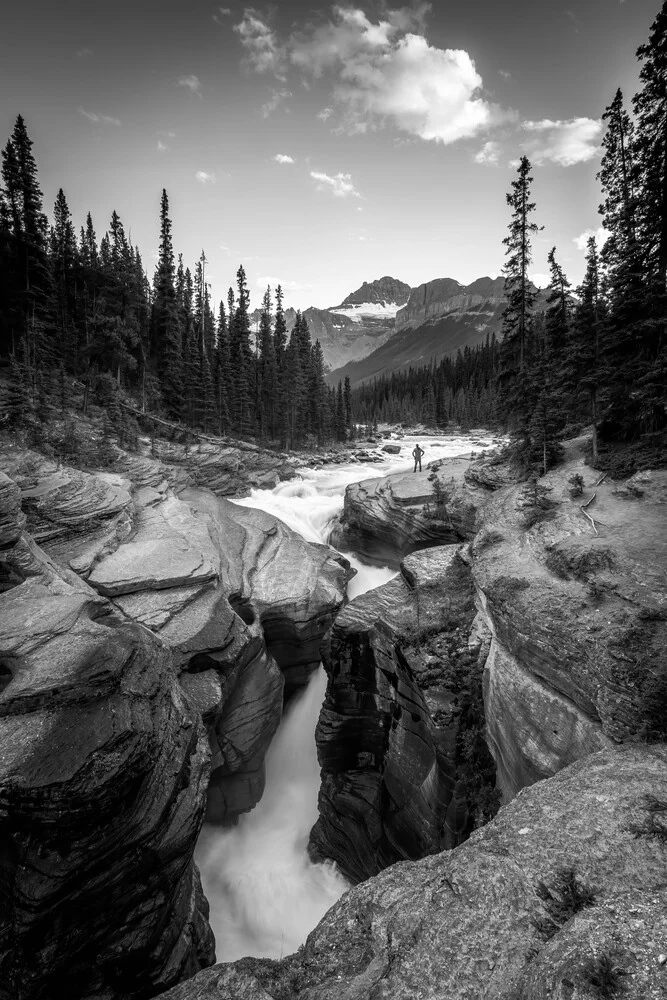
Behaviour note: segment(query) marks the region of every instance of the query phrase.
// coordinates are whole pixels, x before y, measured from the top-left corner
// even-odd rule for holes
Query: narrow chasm
[[[485,747],[481,675],[489,640],[475,617],[471,575],[459,545],[446,544],[412,553],[400,566],[367,565],[363,553],[341,550],[356,572],[347,588],[348,603],[325,638],[320,668],[292,660],[306,657],[294,641],[290,652],[279,629],[263,631],[269,657],[274,657],[285,679],[286,700],[282,721],[260,767],[258,803],[247,810],[210,809],[197,845],[196,858],[209,906],[218,962],[230,962],[245,956],[279,958],[294,952],[346,888],[398,860],[421,857],[460,843],[494,809],[493,762]],[[396,454],[368,467],[359,464],[301,470],[300,478],[270,490],[255,490],[236,505],[273,514],[308,542],[319,544],[342,537],[339,529],[345,491],[349,484],[380,475],[401,477],[409,473],[407,460]],[[432,441],[433,458],[445,458],[465,450],[462,438]],[[432,488],[426,469],[416,491],[428,498]],[[259,615],[259,623],[275,621],[269,603]],[[189,670],[206,670],[207,663],[196,661]],[[218,737],[230,737],[228,718]],[[217,780],[213,759],[212,790]],[[437,539],[438,525],[429,528]]]

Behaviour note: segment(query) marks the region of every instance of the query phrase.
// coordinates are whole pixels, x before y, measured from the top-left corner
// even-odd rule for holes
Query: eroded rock
[[[420,473],[401,473],[351,484],[346,490],[343,512],[340,523],[332,532],[332,544],[344,551],[356,551],[364,557],[382,564],[397,566],[402,557],[413,551],[435,545],[459,542],[473,538],[478,504],[465,487],[463,475],[468,460],[451,459],[442,464],[439,474],[447,492],[446,504],[436,510],[432,470],[427,469]]]
[[[251,959],[204,971],[166,994],[166,1000],[277,1000],[296,995],[302,1000],[412,1000],[415,996],[453,1000],[508,1000],[512,998],[583,998],[591,995],[587,972],[593,962],[610,953],[623,971],[623,996],[630,1000],[659,1000],[664,995],[665,971],[659,960],[667,930],[663,843],[643,833],[650,795],[667,805],[667,748],[628,746],[600,751],[525,790],[490,823],[457,848],[416,862],[398,863],[346,893],[311,934],[303,949],[281,962]],[[593,906],[567,912],[562,921],[552,925],[540,886],[554,887],[567,869],[593,895]]]
[[[167,646],[141,626],[124,622],[109,603],[70,571],[62,571],[25,535],[4,558],[15,565],[22,582],[0,596],[0,847],[3,906],[0,911],[0,977],[12,996],[142,997],[159,992],[212,962],[215,952],[192,850],[204,816],[209,759],[205,729],[181,691]]]
[[[319,805],[320,816],[311,836],[311,850],[316,857],[332,857],[350,880],[359,881],[402,859],[417,858],[460,843],[475,823],[477,806],[470,775],[464,775],[459,726],[472,726],[468,685],[478,683],[478,725],[484,725],[481,702],[482,638],[476,635],[468,643],[475,616],[471,573],[457,546],[441,546],[406,557],[399,577],[351,602],[338,617],[322,653],[329,680],[316,735],[322,778]],[[493,779],[492,761],[488,758],[487,782]]]

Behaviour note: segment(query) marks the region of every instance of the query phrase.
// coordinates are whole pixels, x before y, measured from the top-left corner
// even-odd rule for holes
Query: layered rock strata
[[[469,640],[475,614],[471,573],[457,546],[441,546],[406,557],[399,577],[351,602],[337,619],[322,653],[329,680],[316,735],[322,778],[319,802],[320,817],[310,837],[313,856],[333,858],[349,879],[357,882],[402,859],[415,859],[462,842],[475,820],[471,791],[460,774],[459,727],[464,706],[470,707],[462,689],[476,677],[481,689],[481,669],[487,650],[480,634]]]
[[[621,489],[584,466],[579,441],[569,443],[564,463],[537,483],[547,500],[536,505],[526,484],[517,483],[512,471],[496,460],[457,464],[463,475],[453,479],[457,463],[443,462],[438,474],[441,483],[440,524],[455,524],[459,535],[474,540],[468,556],[477,593],[477,605],[492,638],[485,671],[485,703],[488,741],[497,763],[499,788],[506,802],[524,786],[552,774],[581,756],[644,731],[651,691],[664,684],[664,665],[667,660],[667,552],[663,528],[667,473],[645,473]],[[402,490],[401,478],[419,481],[418,474],[372,481],[349,488],[339,534],[370,556],[382,555],[389,562],[395,536],[394,559],[423,543],[424,506],[396,503],[393,492]],[[586,485],[582,499],[570,497],[569,478],[581,474]],[[595,519],[595,531],[579,506],[593,497],[593,506],[586,509]]]
[[[346,490],[343,513],[332,534],[332,544],[343,551],[354,551],[377,563],[397,566],[402,557],[416,550],[436,545],[460,542],[474,537],[477,506],[469,492],[464,486],[463,476],[468,463],[466,459],[450,459],[446,464],[446,479],[447,503],[436,508],[433,470],[427,469],[420,473],[397,474],[351,484]]]
[[[53,559],[75,571],[130,620],[139,622],[161,638],[172,651],[190,698],[203,707],[213,759],[208,818],[226,822],[257,804],[264,787],[264,756],[281,718],[285,681],[287,694],[304,684],[319,662],[319,645],[343,601],[350,566],[327,546],[313,546],[270,515],[234,504],[205,490],[189,489],[182,483],[177,497],[163,475],[168,468],[150,459],[127,455],[123,474],[84,473],[29,455],[22,465],[29,470],[20,482],[29,525]]]
[[[579,1000],[594,994],[593,980],[599,969],[611,966],[627,1000],[661,1000],[665,991],[664,939],[667,932],[667,894],[664,877],[664,841],[651,834],[651,802],[657,801],[667,808],[667,751],[664,746],[631,746],[600,751],[525,790],[490,823],[457,848],[419,861],[398,863],[346,893],[310,935],[303,949],[280,962],[250,959],[204,971],[166,994],[164,1000],[280,1000],[297,995],[301,1000],[407,1000],[417,996],[467,1000],[515,1000]],[[558,887],[564,876],[586,893],[590,905],[564,905]]]
[[[205,809],[209,756],[205,728],[181,691],[168,647],[146,629],[125,621],[112,606],[70,570],[59,568],[24,532],[0,552],[7,588],[0,598],[0,978],[2,996],[140,998],[160,992],[214,961],[214,946],[193,853]]]

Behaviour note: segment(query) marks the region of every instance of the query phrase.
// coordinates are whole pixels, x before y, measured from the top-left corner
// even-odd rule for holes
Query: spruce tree
[[[182,403],[182,340],[174,281],[175,270],[169,206],[166,190],[162,190],[160,216],[160,236],[158,262],[154,280],[154,293],[152,315],[152,353],[156,360],[161,382],[164,401],[169,415],[177,420],[180,416]]]
[[[503,269],[505,281],[504,288],[507,304],[503,312],[503,334],[500,375],[503,398],[504,415],[509,424],[522,436],[527,437],[527,420],[531,411],[532,383],[529,367],[532,360],[533,346],[532,340],[533,320],[537,290],[530,280],[528,272],[532,259],[531,237],[540,229],[530,218],[536,206],[531,200],[530,186],[533,179],[530,175],[531,165],[527,157],[523,156],[519,163],[517,180],[512,182],[512,191],[506,195],[507,204],[512,210],[508,236],[503,240],[508,258]]]

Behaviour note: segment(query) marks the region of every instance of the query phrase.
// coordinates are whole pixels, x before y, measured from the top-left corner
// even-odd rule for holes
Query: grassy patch
[[[479,533],[474,542],[473,547],[473,551],[475,555],[479,555],[483,552],[503,541],[505,537],[502,533],[494,529],[484,529]]]
[[[591,887],[580,881],[573,867],[560,867],[556,872],[550,886],[540,880],[535,891],[544,904],[545,914],[535,919],[532,923],[545,940],[549,940],[575,915],[582,910],[593,905],[596,897]]]
[[[667,846],[667,801],[661,800],[651,795],[645,795],[642,807],[644,816],[640,823],[633,824],[629,829],[636,838],[644,838],[654,840]]]
[[[625,990],[623,978],[628,974],[620,964],[621,956],[607,952],[599,956],[590,958],[584,962],[579,971],[579,979],[590,996],[604,1000],[612,1000]]]

